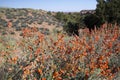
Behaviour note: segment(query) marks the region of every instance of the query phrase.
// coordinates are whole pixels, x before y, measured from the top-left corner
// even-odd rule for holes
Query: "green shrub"
[[[13,31],[9,33],[12,35],[14,35],[16,33]]]
[[[88,15],[84,18],[84,22],[87,27],[88,27],[90,31],[96,27],[99,28],[101,24],[102,25],[104,23],[100,18],[100,17],[94,14],[90,14]]]
[[[39,24],[42,24],[44,22],[40,20],[41,21],[36,22]]]
[[[16,31],[21,31],[22,30],[20,26],[18,26],[17,28],[16,26]]]
[[[3,30],[2,35],[6,35],[7,33],[8,32],[4,31]]]
[[[7,27],[7,21],[3,19],[0,19],[0,25],[4,26],[2,27]]]
[[[69,22],[64,26],[64,30],[69,34],[67,35],[79,35],[78,28],[79,30],[79,24],[75,22]]]
[[[21,27],[24,28],[28,27],[29,26],[25,23],[21,23]]]

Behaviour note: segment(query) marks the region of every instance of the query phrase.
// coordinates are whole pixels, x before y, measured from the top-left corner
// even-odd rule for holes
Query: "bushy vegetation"
[[[69,35],[75,35],[79,36],[79,31],[78,33],[79,27],[79,23],[75,22],[67,22],[65,26],[64,24],[64,29],[68,34]]]
[[[7,27],[7,25],[10,21],[12,25],[11,27],[17,28],[15,29],[18,31],[22,29],[28,27],[29,27],[33,24],[42,25],[43,22],[45,22],[49,24],[53,24],[55,26],[61,22],[58,23],[57,19],[55,18],[51,15],[50,16],[50,12],[47,13],[47,11],[39,10],[29,9],[25,8],[27,9],[23,8],[19,9],[11,8],[0,8],[0,17],[1,15],[0,20],[0,26]],[[62,26],[61,24],[58,26]],[[38,27],[40,26],[35,26]],[[19,30],[18,29],[19,27]]]
[[[95,26],[96,28],[100,28],[100,26],[105,22],[102,22],[101,18],[98,16],[94,14],[88,14],[88,16],[87,14],[83,20],[85,24],[89,29],[89,31],[94,30]]]
[[[0,19],[0,26],[5,27],[7,27],[7,21],[3,20],[5,19]]]
[[[79,12],[75,12],[71,13],[73,12],[69,13],[57,12],[55,16],[55,18],[59,20],[61,22],[62,22],[64,30],[65,31],[69,34],[67,35],[78,35],[78,30],[83,27],[84,27],[83,18],[80,14]]]
[[[80,13],[65,13],[61,12],[55,13],[49,12],[45,12],[41,10],[25,9],[14,9],[0,8],[0,14],[6,14],[0,18],[0,79],[3,80],[119,80],[120,78],[120,42],[120,27],[115,25],[110,25],[108,26],[107,24],[101,25],[104,23],[117,24],[115,23],[119,24],[119,8],[118,4],[115,4],[118,0],[97,0],[98,4],[97,6],[96,13],[94,14],[80,15]],[[33,25],[37,24],[41,25],[43,22],[47,22],[50,27],[53,23],[54,24],[59,27],[59,26],[63,26],[64,30],[68,33],[68,35],[61,32],[57,31],[57,28],[54,28],[54,34],[50,34],[50,33],[49,29],[45,28],[36,27]],[[106,11],[108,8],[108,11],[112,11],[117,10],[117,12],[111,14]],[[14,30],[19,31],[18,33],[20,32],[17,37]],[[8,18],[7,22],[4,18]],[[29,27],[32,23],[33,27]],[[79,29],[83,27],[85,29]],[[57,22],[59,21],[60,23]]]
[[[39,28],[39,30],[42,34],[47,35],[51,34],[50,33],[49,29],[45,28]]]
[[[119,19],[120,21],[120,4],[119,6],[120,2],[119,0],[96,0],[98,4],[97,3],[96,13],[101,19],[102,20],[108,23],[116,24],[120,24]]]
[[[92,29],[96,28],[94,27],[98,28],[105,23],[118,25],[120,24],[120,1],[116,0],[96,0],[97,2],[97,7],[94,14],[92,13],[93,14],[89,13],[84,15],[80,15],[79,11],[78,13],[68,13],[58,12],[55,16],[55,18],[59,19],[58,20],[63,22],[65,26],[63,27],[67,29],[63,29],[69,34],[71,33],[72,35],[74,31],[78,31],[77,30],[73,30],[72,32],[70,31],[69,33],[68,29],[72,27],[68,27],[70,26],[74,27],[80,27],[76,29],[80,29],[82,24],[82,28],[87,27],[88,27],[91,32],[91,28]],[[77,26],[73,26],[72,24],[74,24],[75,23],[79,23],[79,25]],[[71,25],[70,25],[70,21],[71,23]]]
[[[120,59],[119,61],[120,53],[120,47],[119,49],[120,43],[119,45],[120,39],[120,28],[116,26],[114,27],[109,27],[104,26],[106,27],[101,28],[98,30],[92,31],[90,35],[88,30],[87,28],[85,29],[81,32],[81,36],[72,36],[70,37],[64,34],[59,34],[46,36],[38,31],[39,30],[35,28],[29,29],[31,28],[26,28],[22,31],[23,37],[20,41],[15,43],[13,39],[3,38],[5,39],[4,41],[2,37],[0,37],[0,45],[4,45],[5,46],[0,46],[0,51],[1,55],[0,57],[5,58],[4,62],[0,69],[0,74],[2,75],[1,79],[4,80],[62,80],[66,79],[73,80],[119,80],[120,68]],[[21,52],[23,56],[19,57]],[[10,45],[8,41],[12,41]]]

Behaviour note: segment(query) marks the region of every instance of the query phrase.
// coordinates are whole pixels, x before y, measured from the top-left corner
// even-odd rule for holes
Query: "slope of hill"
[[[58,19],[56,19],[51,15],[47,13],[49,12],[42,10],[37,10],[31,9],[27,8],[29,9],[24,8],[20,9],[10,8],[0,8],[0,28],[4,28],[9,26],[8,25],[13,28],[16,30],[14,31],[21,31],[21,29],[28,27],[36,27],[40,29],[40,30],[44,28],[47,28],[47,31],[51,31],[57,27],[55,26],[59,27],[57,26],[61,26],[61,23],[56,20]]]

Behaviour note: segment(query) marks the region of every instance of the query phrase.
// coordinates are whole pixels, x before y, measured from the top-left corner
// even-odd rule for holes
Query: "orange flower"
[[[87,70],[85,70],[85,74],[88,76],[89,75],[89,71]]]
[[[63,78],[59,77],[54,80],[63,80],[61,79]]]
[[[104,75],[107,73],[105,71],[101,71],[101,74]]]
[[[59,73],[58,72],[54,72],[53,74],[53,78],[55,78],[59,76]]]
[[[106,73],[110,73],[111,71],[112,70],[108,69],[107,68]]]
[[[34,42],[35,45],[39,45],[39,43],[40,43],[38,39],[37,38]]]
[[[28,46],[28,50],[29,48],[32,52],[33,50],[34,49],[30,46]]]
[[[99,57],[99,60],[103,60],[105,57],[103,55]]]
[[[31,31],[29,28],[26,28],[22,30],[23,36],[24,37],[32,35],[31,34],[30,35]]]
[[[83,56],[87,56],[87,52],[84,51],[83,54]]]
[[[92,62],[91,61],[90,68],[93,69],[95,68],[95,64]]]
[[[32,27],[32,31],[35,32],[37,32],[38,31],[37,27],[33,26],[35,27]]]
[[[38,34],[38,38],[41,43],[44,39],[44,34],[43,34],[39,32]]]
[[[8,50],[10,47],[10,45],[8,45],[7,48]]]
[[[17,59],[17,57],[12,58],[13,61],[16,61]]]
[[[46,80],[46,78],[42,78],[41,80]]]
[[[37,80],[37,78],[34,78],[34,80]]]
[[[38,72],[41,76],[42,72],[42,71],[39,67]]]
[[[29,68],[28,70],[27,68],[24,72],[25,76],[26,75],[30,74]]]
[[[36,52],[35,53],[36,55],[40,53],[41,49],[42,48],[37,48]]]
[[[65,71],[61,69],[60,68],[60,72],[61,74],[65,73]]]
[[[16,62],[18,58],[19,57],[16,57],[12,58],[12,60],[15,64]]]
[[[112,48],[112,42],[109,42],[108,47],[111,48]]]
[[[90,49],[90,47],[87,43],[86,45],[86,49]]]
[[[109,75],[109,80],[113,80],[114,76],[114,75],[113,73],[110,77]]]
[[[115,35],[113,36],[112,41],[113,41],[118,37],[117,34],[113,34]]]
[[[11,28],[12,26],[12,22],[8,22],[8,27]]]
[[[99,40],[99,36],[95,36],[95,41],[98,41]]]

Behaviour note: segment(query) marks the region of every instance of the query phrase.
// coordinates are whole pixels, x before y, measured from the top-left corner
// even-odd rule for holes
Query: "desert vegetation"
[[[114,79],[116,80],[120,79],[120,60],[119,62],[120,54],[120,43],[119,45],[120,39],[120,28],[116,26],[112,27],[113,26],[109,27],[105,27],[98,29],[100,30],[95,30],[90,34],[88,29],[87,28],[82,31],[84,32],[81,32],[79,37],[77,36],[78,35],[69,37],[69,36],[60,33],[53,36],[53,35],[46,36],[43,34],[39,32],[37,28],[32,29],[28,28],[25,28],[22,32],[23,34],[21,40],[18,42],[14,39],[9,36],[5,37],[7,35],[2,35],[0,38],[0,42],[1,62],[1,66],[0,71],[1,79],[10,80],[20,80],[18,79],[25,80],[64,80],[68,79],[70,80],[74,79],[79,80],[89,80],[87,79],[94,80],[104,80],[102,79],[110,80]]]
[[[120,7],[119,5],[120,1],[116,0],[97,0],[97,7],[94,13],[80,14],[80,12],[52,12],[48,11],[23,8],[19,9],[11,8],[0,8],[0,80],[120,80],[120,27],[119,23],[120,17]]]

